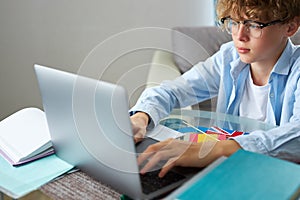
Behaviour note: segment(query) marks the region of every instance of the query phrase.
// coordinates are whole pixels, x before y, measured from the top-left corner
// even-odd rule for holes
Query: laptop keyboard
[[[146,194],[149,194],[162,188],[176,182],[181,180],[185,178],[184,176],[175,172],[171,171],[170,171],[162,178],[158,177],[159,171],[161,170],[155,170],[142,175],[143,174],[140,174],[143,192]]]

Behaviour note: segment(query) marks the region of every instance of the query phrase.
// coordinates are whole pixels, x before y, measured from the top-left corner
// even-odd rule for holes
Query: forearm
[[[218,143],[220,147],[219,148],[219,152],[221,156],[225,156],[227,157],[231,155],[237,151],[237,150],[241,149],[241,147],[236,141],[232,140],[223,140]]]
[[[200,99],[198,95],[203,96],[210,94],[207,90],[202,90],[196,91],[196,89],[191,87],[193,84],[186,81],[186,80],[180,77],[173,81],[165,81],[159,86],[146,89],[141,95],[136,104],[129,110],[134,112],[137,111],[142,111],[148,113],[155,126],[162,118],[167,117],[174,108],[186,107],[197,103],[202,100],[205,100],[209,98],[209,96]],[[202,83],[204,81],[198,81]],[[196,80],[193,81],[196,82]],[[196,86],[199,87],[199,85]]]
[[[153,87],[154,88],[149,88],[144,91],[139,98],[137,102],[130,110],[131,113],[142,112],[147,113],[149,117],[150,120],[151,118],[151,124],[149,124],[149,127],[152,128],[158,124],[159,120],[167,116],[168,116],[170,111],[167,109],[168,105],[167,101],[163,101],[160,99],[166,99],[166,97],[162,97],[162,96],[159,92],[160,90]],[[156,97],[161,97],[159,98]]]

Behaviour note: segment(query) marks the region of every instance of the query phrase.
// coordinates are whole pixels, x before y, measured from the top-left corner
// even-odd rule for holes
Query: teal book
[[[54,154],[29,163],[24,165],[21,165],[16,167],[7,162],[4,158],[0,156],[0,191],[3,192],[11,197],[16,199],[21,197],[37,189],[43,185],[67,172],[73,168],[73,166],[67,163],[59,158]]]
[[[298,199],[300,194],[300,165],[279,159],[260,154],[239,150],[236,153],[229,157],[224,159],[218,160],[202,172],[198,174],[191,180],[178,189],[166,199],[244,199],[270,199],[275,200],[294,199]]]

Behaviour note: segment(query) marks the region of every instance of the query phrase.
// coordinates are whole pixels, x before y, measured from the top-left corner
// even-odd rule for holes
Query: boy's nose
[[[244,24],[240,23],[238,27],[238,29],[236,33],[236,36],[238,40],[243,41],[247,40],[249,39],[250,31],[249,33],[249,28],[247,28]]]

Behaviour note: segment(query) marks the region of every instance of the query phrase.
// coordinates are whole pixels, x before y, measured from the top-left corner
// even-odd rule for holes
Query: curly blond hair
[[[289,20],[300,16],[300,0],[218,0],[216,7],[217,15],[218,19],[229,16],[234,16],[241,20],[245,18],[255,20],[266,21],[270,21],[274,20],[283,19]]]

